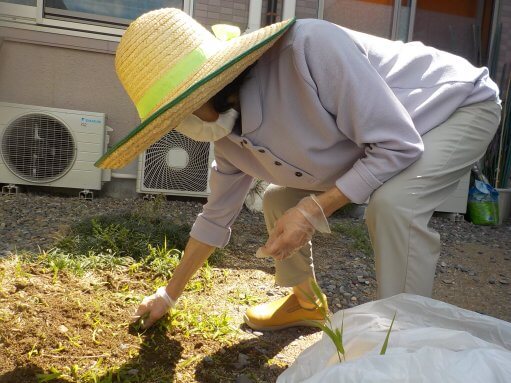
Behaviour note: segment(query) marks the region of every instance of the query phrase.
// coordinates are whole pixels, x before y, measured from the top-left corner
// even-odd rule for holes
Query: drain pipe
[[[112,178],[123,179],[137,179],[137,175],[136,174],[122,173],[112,172],[111,175]]]

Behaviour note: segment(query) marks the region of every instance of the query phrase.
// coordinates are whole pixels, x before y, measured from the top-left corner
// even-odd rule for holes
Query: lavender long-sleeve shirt
[[[212,168],[210,181],[211,195],[192,228],[191,236],[207,244],[222,247],[229,242],[230,227],[238,215],[253,179],[258,178],[279,185],[302,189],[324,191],[336,185],[353,203],[364,203],[375,189],[418,159],[424,149],[421,136],[447,119],[457,108],[485,100],[498,100],[498,88],[490,78],[486,68],[476,68],[463,58],[414,42],[406,44],[352,31],[321,20],[298,20],[278,42],[261,57],[240,89],[242,128],[241,135],[233,133],[215,143],[215,161]]]

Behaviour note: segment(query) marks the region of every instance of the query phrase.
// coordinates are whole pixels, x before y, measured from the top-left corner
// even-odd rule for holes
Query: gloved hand
[[[168,295],[164,287],[160,287],[154,294],[147,296],[143,299],[136,312],[131,319],[131,323],[133,324],[139,321],[141,329],[146,329],[150,327],[168,312],[170,308],[174,307],[176,302]]]
[[[286,211],[277,221],[266,244],[257,251],[256,256],[261,257],[265,254],[273,257],[277,260],[281,260],[290,256],[292,252],[300,248],[310,241],[315,230],[325,233],[330,233],[328,222],[324,213],[319,203],[314,195],[301,199],[296,206]]]

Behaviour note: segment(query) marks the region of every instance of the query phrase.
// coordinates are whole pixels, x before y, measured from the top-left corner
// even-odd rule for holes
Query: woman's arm
[[[187,283],[196,272],[205,262],[216,247],[208,245],[190,237],[185,249],[184,254],[179,264],[174,272],[165,289],[168,296],[175,302],[182,293]],[[145,297],[132,318],[132,321],[135,322],[141,318],[145,318],[142,324],[143,328],[145,329],[151,326],[158,320],[166,314],[169,308],[169,303],[161,296],[157,294]]]
[[[186,246],[183,257],[175,270],[172,277],[169,281],[166,288],[167,293],[172,299],[176,300],[182,293],[187,283],[195,273],[206,261],[215,249],[215,247],[201,242],[191,237],[190,237]]]
[[[323,211],[325,216],[328,217],[334,213],[334,212],[347,204],[351,202],[337,187],[333,187],[323,193],[316,195],[316,199],[317,199]]]

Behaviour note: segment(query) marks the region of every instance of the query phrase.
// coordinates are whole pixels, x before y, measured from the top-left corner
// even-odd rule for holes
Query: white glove
[[[171,308],[175,306],[176,301],[167,294],[165,287],[162,286],[158,288],[154,294],[145,297],[142,301],[136,312],[131,319],[132,324],[140,320],[141,329],[146,329],[150,327],[158,320],[166,314]]]
[[[256,252],[256,257],[261,258],[267,256],[271,256],[278,260],[284,259],[288,257],[295,251],[303,246],[310,241],[315,230],[325,233],[331,233],[327,219],[319,203],[314,195],[301,199],[296,206],[286,211],[277,221],[266,244]]]

